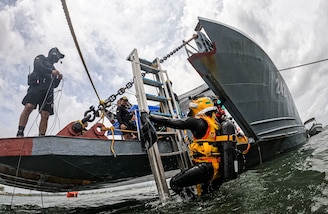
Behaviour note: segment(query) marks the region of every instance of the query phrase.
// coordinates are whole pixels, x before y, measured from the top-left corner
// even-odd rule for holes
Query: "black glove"
[[[142,125],[143,124],[147,122],[147,119],[150,119],[149,114],[147,112],[143,111],[142,113],[141,111],[141,118],[140,116],[141,120]]]
[[[147,149],[152,146],[156,141],[157,143],[157,135],[156,130],[151,122],[150,123],[149,114],[146,112],[141,112],[141,140],[143,144],[148,145],[148,147]],[[149,142],[148,143],[148,144],[145,143]]]

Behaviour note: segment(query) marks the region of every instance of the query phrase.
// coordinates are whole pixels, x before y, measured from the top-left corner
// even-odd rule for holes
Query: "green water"
[[[185,213],[267,213],[271,214],[278,213],[328,213],[328,187],[327,183],[328,161],[328,129],[313,137],[304,145],[298,149],[278,157],[274,160],[263,164],[242,174],[238,179],[225,183],[218,191],[210,195],[194,200],[182,200],[178,195],[173,195],[169,201],[163,204],[158,201],[156,187],[153,182],[147,182],[129,186],[119,189],[109,189],[103,190],[97,193],[82,193],[76,198],[66,198],[65,195],[37,196],[0,196],[0,213],[7,213],[119,213]]]

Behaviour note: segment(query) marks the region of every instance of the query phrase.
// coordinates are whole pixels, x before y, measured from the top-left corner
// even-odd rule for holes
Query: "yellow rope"
[[[132,133],[138,133],[138,131],[129,130],[115,129],[115,130],[123,132]]]
[[[114,127],[112,127],[111,130],[112,136],[112,140],[111,147],[110,147],[112,152],[114,156],[115,158],[116,156],[116,154],[114,148],[114,141],[115,143],[114,134]]]
[[[112,130],[118,131],[132,133],[138,133],[138,131],[128,130],[116,129],[115,130],[113,126],[109,127],[103,127],[102,130],[106,131],[110,130],[114,129]]]
[[[115,130],[113,126],[109,127],[104,127],[103,126],[102,131],[108,131],[110,130],[112,134],[112,140],[110,148],[112,153],[113,153],[114,157],[118,157],[117,156],[114,149],[114,145],[115,141],[114,136],[114,130]]]
[[[126,130],[116,129],[112,126],[110,127],[103,127],[102,130],[105,131],[109,131],[110,129],[112,136],[112,140],[110,148],[112,153],[113,153],[114,157],[118,157],[117,156],[114,149],[115,138],[114,137],[114,133],[115,129],[117,131],[125,132],[134,133],[138,133],[138,131]]]

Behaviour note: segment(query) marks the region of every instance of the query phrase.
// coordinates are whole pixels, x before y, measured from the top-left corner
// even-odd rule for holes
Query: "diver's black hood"
[[[60,52],[57,47],[53,47],[55,48],[50,49],[48,55],[48,59],[53,63],[57,63],[60,59],[64,58],[65,55]]]

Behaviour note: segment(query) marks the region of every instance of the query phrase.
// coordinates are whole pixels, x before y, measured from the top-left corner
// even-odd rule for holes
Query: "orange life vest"
[[[213,146],[213,143],[217,142],[216,141],[216,133],[218,129],[218,125],[215,119],[215,117],[211,117],[203,115],[199,116],[199,117],[203,119],[207,122],[208,126],[206,133],[202,138],[198,139],[194,138],[192,143],[189,145],[190,153],[195,163],[200,163],[205,162],[212,163],[212,165],[214,169],[214,174],[211,180],[211,181],[219,177],[219,164],[221,160],[220,158],[220,154],[219,149],[217,146]]]

